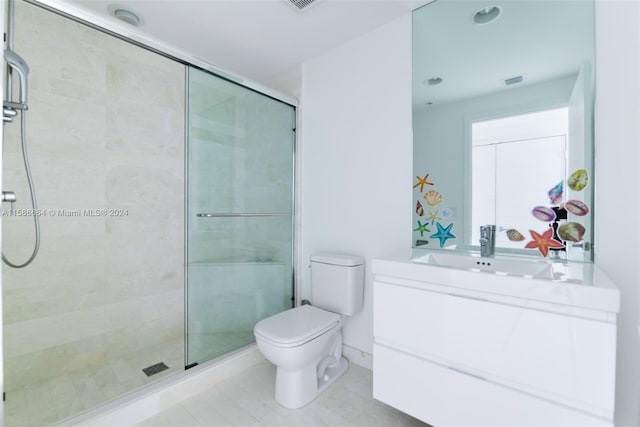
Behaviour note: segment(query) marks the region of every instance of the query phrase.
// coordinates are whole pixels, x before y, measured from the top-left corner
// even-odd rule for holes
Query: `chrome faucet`
[[[495,232],[496,228],[495,225],[486,225],[480,227],[480,240],[479,238],[481,249],[481,257],[488,257],[494,255],[495,251]]]

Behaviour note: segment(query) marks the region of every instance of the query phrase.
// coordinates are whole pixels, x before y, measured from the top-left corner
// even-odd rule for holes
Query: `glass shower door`
[[[253,342],[253,326],[261,319],[291,307],[293,294],[293,196],[295,121],[294,107],[197,69],[190,68],[188,82],[189,97],[188,114],[187,253],[187,343],[186,362],[188,366],[208,360]]]

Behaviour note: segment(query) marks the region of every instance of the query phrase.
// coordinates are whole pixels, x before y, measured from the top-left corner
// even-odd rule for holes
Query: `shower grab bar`
[[[262,217],[283,216],[293,216],[289,213],[197,213],[196,216],[199,217],[208,218],[231,217]]]

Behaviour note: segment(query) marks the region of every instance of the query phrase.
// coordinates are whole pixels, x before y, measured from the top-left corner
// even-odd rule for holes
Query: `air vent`
[[[300,12],[304,11],[308,9],[313,5],[320,2],[322,0],[283,0],[288,4],[295,10],[299,12]]]

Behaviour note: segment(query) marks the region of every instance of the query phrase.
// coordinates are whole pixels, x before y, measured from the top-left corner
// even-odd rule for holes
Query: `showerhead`
[[[20,103],[27,105],[27,98],[28,78],[29,68],[27,64],[22,57],[15,52],[7,48],[4,52],[4,57],[9,66],[13,69],[17,71],[20,79],[21,90],[20,95]]]

